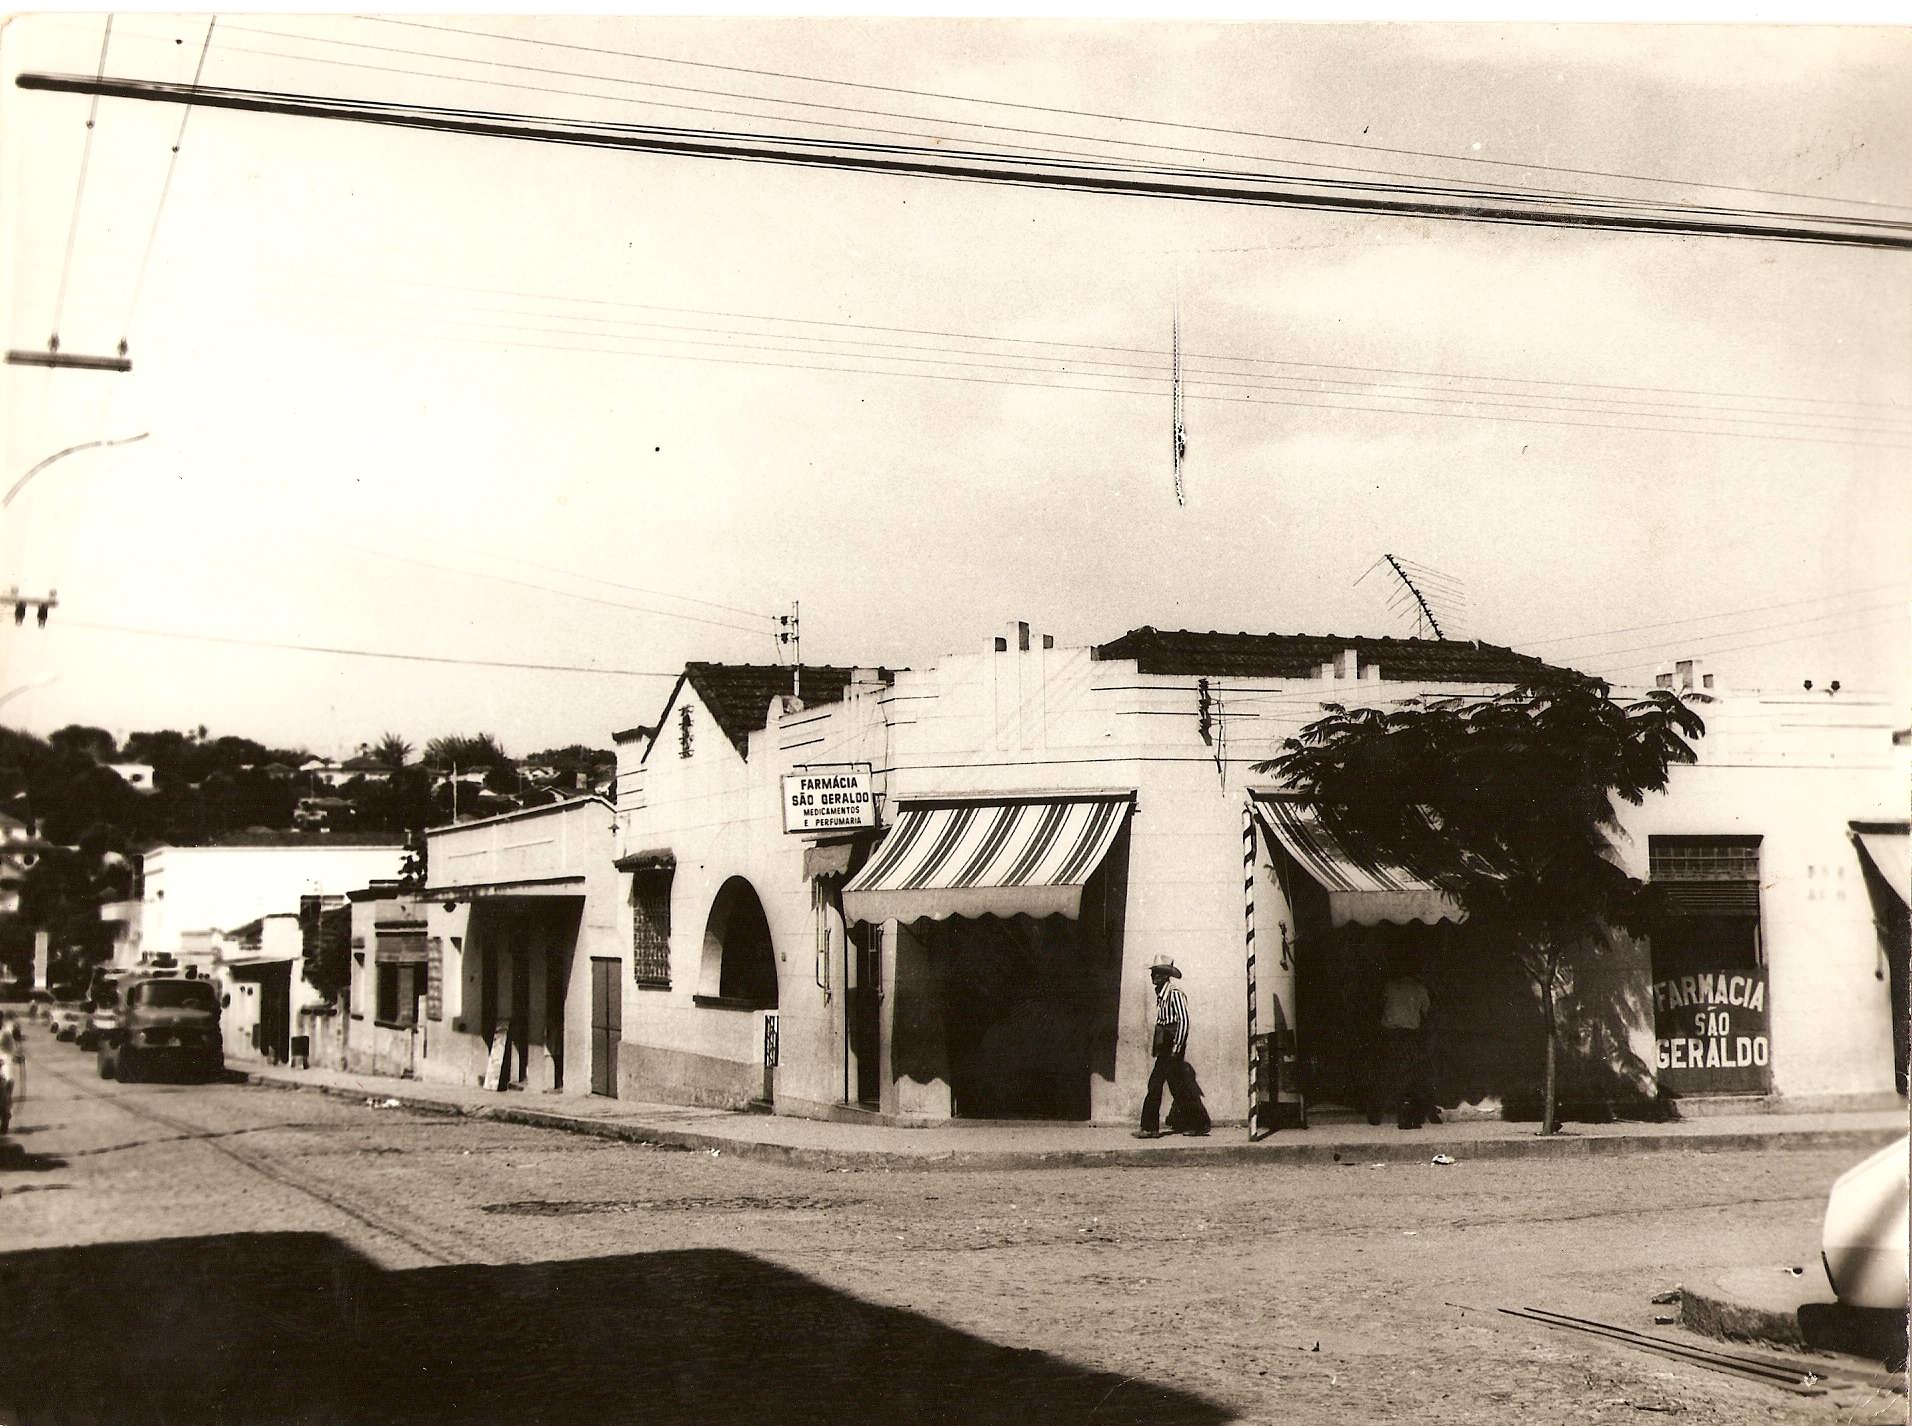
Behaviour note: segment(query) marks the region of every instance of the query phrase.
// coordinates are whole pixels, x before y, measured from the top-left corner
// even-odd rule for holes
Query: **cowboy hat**
[[[1158,955],[1153,958],[1149,968],[1151,975],[1159,973],[1176,978],[1180,978],[1182,974],[1171,957],[1164,955]]]

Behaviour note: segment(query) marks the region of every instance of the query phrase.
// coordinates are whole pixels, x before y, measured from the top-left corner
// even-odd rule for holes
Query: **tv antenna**
[[[1406,558],[1385,552],[1354,582],[1357,586],[1371,574],[1385,567],[1394,577],[1398,585],[1387,599],[1388,609],[1402,619],[1413,619],[1414,637],[1426,637],[1429,633],[1435,640],[1446,641],[1457,628],[1456,612],[1464,611],[1467,600],[1464,587],[1456,577]],[[1439,612],[1446,605],[1447,613]]]
[[[1172,454],[1174,489],[1178,507],[1186,506],[1183,468],[1187,446],[1184,418],[1180,339],[1179,306],[1172,317]]]

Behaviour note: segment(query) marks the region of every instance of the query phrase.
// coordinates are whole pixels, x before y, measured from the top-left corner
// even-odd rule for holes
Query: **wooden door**
[[[594,958],[591,963],[591,1088],[593,1094],[608,1097],[617,1097],[617,1057],[621,1031],[621,990],[620,961]]]

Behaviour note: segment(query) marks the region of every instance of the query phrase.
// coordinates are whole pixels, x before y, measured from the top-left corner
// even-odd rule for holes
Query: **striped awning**
[[[954,916],[1078,916],[1083,888],[1113,844],[1131,808],[1130,797],[1122,796],[965,802],[952,805],[903,806],[897,821],[862,869],[845,886],[842,896],[845,918],[858,922],[938,920]]]
[[[1291,799],[1255,795],[1253,803],[1256,816],[1272,838],[1327,893],[1332,924],[1370,926],[1383,923],[1462,921],[1465,914],[1446,894],[1398,868],[1355,862],[1333,839],[1308,807]]]
[[[1900,899],[1912,906],[1912,836],[1904,824],[1853,823],[1851,836],[1885,883]]]

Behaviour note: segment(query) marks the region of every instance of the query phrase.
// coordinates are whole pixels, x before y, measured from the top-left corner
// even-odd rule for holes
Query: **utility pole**
[[[800,602],[792,600],[790,614],[778,616],[779,630],[777,636],[778,644],[791,646],[793,664],[793,696],[801,700]]]
[[[58,605],[57,591],[49,589],[45,595],[24,594],[17,586],[10,589],[6,597],[13,605],[15,626],[24,626],[29,609],[35,611],[36,626],[43,628],[47,625],[50,611]]]

